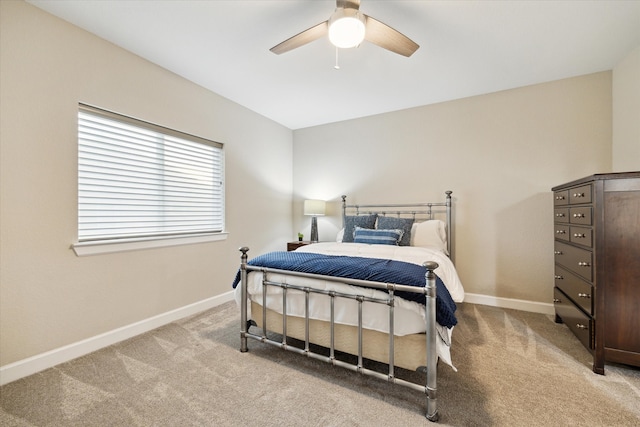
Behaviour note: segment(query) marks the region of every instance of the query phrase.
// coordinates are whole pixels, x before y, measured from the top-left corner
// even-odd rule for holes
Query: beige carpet
[[[239,353],[239,313],[233,302],[221,306],[21,380],[6,385],[0,389],[0,426],[388,426],[433,425],[424,419],[425,395],[409,389],[335,367],[250,340],[248,353]],[[563,325],[556,325],[550,316],[462,303],[458,312],[459,323],[454,332],[453,360],[458,369],[457,373],[444,364],[439,366],[438,399],[441,425],[468,426],[640,426],[640,368],[606,365],[606,377],[591,373],[589,354]],[[399,372],[413,379],[420,377],[415,372]]]

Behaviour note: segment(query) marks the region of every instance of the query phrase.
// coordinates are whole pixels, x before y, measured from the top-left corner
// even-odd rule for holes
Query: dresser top
[[[552,192],[566,187],[577,185],[594,181],[599,180],[623,179],[636,178],[640,178],[640,171],[634,171],[630,172],[623,172],[615,173],[597,174],[591,175],[586,177],[562,184],[552,188]]]

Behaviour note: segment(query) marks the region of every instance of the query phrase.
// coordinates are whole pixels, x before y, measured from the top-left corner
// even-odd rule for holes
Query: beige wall
[[[309,221],[301,215],[300,200],[311,197],[338,201],[341,194],[347,194],[354,203],[381,202],[391,203],[441,200],[445,190],[453,190],[455,204],[456,264],[467,293],[550,303],[552,298],[553,274],[552,186],[595,173],[609,172],[611,168],[611,71],[412,109],[294,131],[294,229],[307,229]],[[338,203],[334,203],[334,214],[319,219],[320,240],[333,239],[340,224]]]
[[[613,70],[613,172],[640,171],[640,46],[639,46],[619,62]]]
[[[254,253],[282,248],[291,231],[292,131],[21,1],[0,1],[0,143],[1,178],[0,231],[0,366],[17,361],[229,291],[239,260],[238,246],[249,245]],[[226,158],[226,218],[229,237],[226,241],[77,258],[69,246],[76,239],[77,204],[77,142],[76,119],[78,102],[85,102],[224,143]]]

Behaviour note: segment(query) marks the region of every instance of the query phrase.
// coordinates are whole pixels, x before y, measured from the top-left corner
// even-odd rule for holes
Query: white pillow
[[[337,234],[336,241],[336,242],[341,243],[343,240],[343,238],[345,230],[343,227],[342,230],[341,228]]]
[[[429,220],[413,224],[411,234],[411,246],[422,247],[434,247],[439,249],[448,255],[447,246],[447,241],[446,226],[444,222],[440,220]]]

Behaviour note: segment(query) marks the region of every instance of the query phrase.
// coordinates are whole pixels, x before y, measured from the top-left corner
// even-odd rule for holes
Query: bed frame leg
[[[427,262],[422,265],[428,270],[425,275],[426,281],[425,291],[426,329],[427,361],[427,374],[426,383],[427,405],[426,418],[430,421],[434,422],[438,421],[439,417],[437,410],[437,364],[438,358],[436,350],[436,277],[434,270],[438,268],[438,264],[434,262]]]
[[[437,400],[436,395],[438,391],[427,388],[427,410],[425,415],[428,420],[432,422],[437,422],[439,419],[439,414],[437,410]]]
[[[248,257],[247,253],[250,249],[247,247],[242,247],[238,250],[242,253],[241,258],[241,280],[240,284],[241,288],[241,316],[240,339],[240,352],[248,352],[247,339],[248,324],[247,305],[247,263]]]

